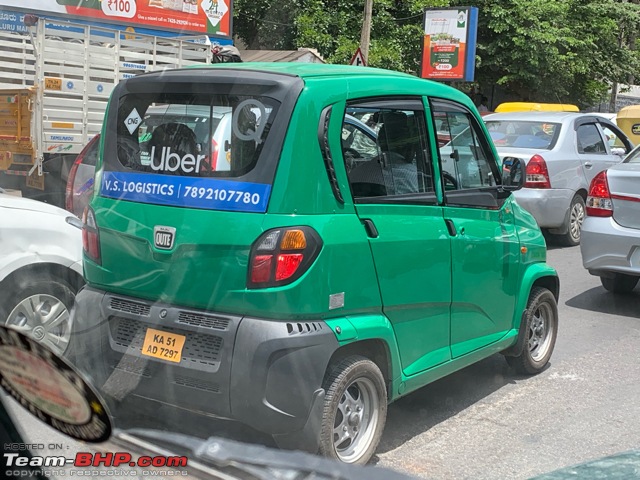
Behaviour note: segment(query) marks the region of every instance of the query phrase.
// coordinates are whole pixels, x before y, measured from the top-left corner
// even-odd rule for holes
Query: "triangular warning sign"
[[[360,66],[366,66],[365,60],[360,48],[358,48],[352,58],[350,62],[351,65]]]

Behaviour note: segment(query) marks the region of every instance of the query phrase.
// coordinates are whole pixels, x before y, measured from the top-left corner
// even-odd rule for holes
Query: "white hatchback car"
[[[37,201],[0,193],[0,322],[19,330],[48,346],[56,353],[63,353],[68,345],[71,329],[69,315],[77,292],[84,283],[82,268],[82,225],[79,219],[63,209]]]

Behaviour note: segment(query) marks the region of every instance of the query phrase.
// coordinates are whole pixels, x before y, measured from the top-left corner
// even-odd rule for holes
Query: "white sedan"
[[[61,354],[66,350],[71,330],[69,314],[77,292],[84,283],[82,275],[82,239],[81,222],[65,210],[37,201],[0,193],[0,322],[24,332]]]

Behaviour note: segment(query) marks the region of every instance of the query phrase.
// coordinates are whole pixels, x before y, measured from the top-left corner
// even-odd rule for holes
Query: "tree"
[[[602,101],[613,82],[625,82],[638,70],[640,58],[635,48],[629,48],[630,42],[640,25],[640,11],[637,3],[619,2],[615,0],[476,0],[475,4],[480,8],[478,40],[478,54],[477,80],[483,86],[499,84],[516,99],[558,103],[575,103],[586,106]]]
[[[260,1],[235,0],[234,32],[250,48],[271,48],[294,49],[301,47],[315,48],[330,63],[348,63],[359,46],[364,0],[298,0],[284,4]],[[373,19],[369,60],[369,65],[409,72],[418,72],[422,34],[423,11],[425,7],[448,6],[448,0],[375,0],[373,4]]]
[[[418,72],[422,45],[424,8],[433,7],[476,5],[479,9],[479,20],[476,77],[481,89],[486,91],[496,84],[504,88],[514,99],[558,103],[574,103],[585,106],[601,102],[612,85],[630,83],[640,69],[640,55],[636,47],[636,37],[640,24],[640,0],[473,0],[374,0],[369,65],[414,73]],[[235,0],[234,31],[250,48],[293,49],[300,47],[316,48],[328,63],[348,63],[359,45],[364,0],[295,0],[286,3],[263,0]]]

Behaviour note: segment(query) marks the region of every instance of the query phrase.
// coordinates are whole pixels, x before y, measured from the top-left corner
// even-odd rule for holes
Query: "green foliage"
[[[473,3],[480,8],[477,54],[480,60],[477,70],[477,80],[482,86],[501,85],[517,99],[546,102],[565,102],[586,106],[603,101],[612,82],[628,83],[640,66],[640,57],[634,45],[640,22],[640,8],[637,1],[605,0],[477,0]],[[463,1],[454,0],[453,4],[467,4]]]
[[[516,99],[549,102],[569,102],[583,106],[602,101],[613,82],[631,83],[640,68],[640,54],[636,45],[636,37],[640,27],[640,0],[473,0],[374,0],[369,65],[414,73],[419,69],[423,29],[423,9],[433,7],[476,5],[479,9],[479,23],[476,77],[482,91],[489,91],[494,84],[500,85]],[[329,63],[348,63],[359,44],[365,0],[295,0],[281,3],[264,0],[235,0],[234,32],[250,48],[278,49],[315,48]]]

